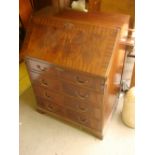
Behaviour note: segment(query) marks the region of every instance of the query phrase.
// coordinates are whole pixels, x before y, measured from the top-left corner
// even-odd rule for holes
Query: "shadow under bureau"
[[[104,130],[113,110],[117,104],[117,100],[120,89],[120,84],[125,54],[125,47],[119,43],[120,39],[126,36],[129,22],[129,16],[117,14],[97,13],[86,13],[69,10],[65,10],[59,13],[52,15],[50,7],[42,10],[32,16],[22,50],[24,54],[26,63],[37,102],[37,109],[41,112],[49,114],[57,118],[81,128],[89,132],[102,139],[104,134]]]

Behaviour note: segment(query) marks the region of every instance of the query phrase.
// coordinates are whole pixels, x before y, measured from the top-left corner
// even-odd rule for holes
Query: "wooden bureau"
[[[37,109],[42,112],[49,114],[57,118],[86,130],[98,137],[103,139],[104,130],[113,110],[117,104],[117,100],[120,89],[120,83],[125,53],[125,46],[119,43],[121,38],[126,36],[129,22],[129,16],[118,14],[94,13],[86,13],[69,10],[64,10],[58,14],[52,15],[50,7],[42,10],[32,16],[23,46],[22,53],[24,53],[26,63],[37,102]]]

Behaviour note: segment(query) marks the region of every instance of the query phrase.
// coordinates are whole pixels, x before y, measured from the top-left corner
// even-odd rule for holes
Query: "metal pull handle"
[[[42,78],[41,83],[42,85],[47,87],[48,85],[48,83],[43,79]]]
[[[45,97],[50,98],[51,98],[51,96],[47,94],[49,93],[45,92]]]
[[[79,117],[79,121],[83,123],[87,123],[89,121],[85,118],[83,118]]]
[[[50,110],[54,110],[54,109],[53,105],[48,105],[48,107]]]
[[[76,79],[78,83],[83,84],[88,83],[88,80],[81,80],[77,75]]]
[[[46,71],[46,67],[42,67],[39,65],[37,65],[37,68],[42,71]]]
[[[78,96],[82,99],[84,99],[88,98],[89,95],[87,94],[82,94],[79,92],[77,92]]]
[[[83,112],[86,112],[87,110],[87,108],[85,107],[81,107],[83,106],[78,105],[78,109]]]

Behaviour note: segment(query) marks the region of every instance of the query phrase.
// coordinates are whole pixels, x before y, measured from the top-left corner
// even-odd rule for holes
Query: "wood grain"
[[[24,44],[23,49],[32,84],[38,103],[38,108],[42,111],[79,126],[92,133],[102,139],[107,122],[111,116],[117,104],[117,98],[120,90],[120,86],[125,54],[125,45],[121,44],[120,43],[121,38],[127,36],[127,32],[129,20],[129,16],[119,14],[95,13],[85,13],[68,10],[64,10],[58,14],[53,15],[48,7],[33,16]]]
[[[31,5],[31,4],[30,0],[19,0],[19,14],[23,25],[25,29],[27,28],[30,17],[32,15],[33,9]]]
[[[64,19],[60,19],[53,17],[51,20],[44,18],[34,20],[35,29],[32,28],[31,38],[27,47],[27,51],[26,55],[28,56],[35,57],[39,59],[43,59],[48,62],[52,62],[52,63],[60,66],[69,68],[74,70],[81,71],[93,74],[104,77],[106,73],[107,68],[111,58],[112,51],[115,50],[115,44],[117,44],[119,40],[119,29],[115,28],[110,28],[99,25],[95,25],[82,22],[72,21]]]

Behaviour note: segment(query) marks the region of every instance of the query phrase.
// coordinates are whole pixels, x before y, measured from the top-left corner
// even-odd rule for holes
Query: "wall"
[[[131,16],[130,23],[130,27],[132,28],[134,27],[135,13],[135,0],[101,0],[101,5],[100,10],[102,11],[109,12],[113,12],[120,13],[129,14]]]

